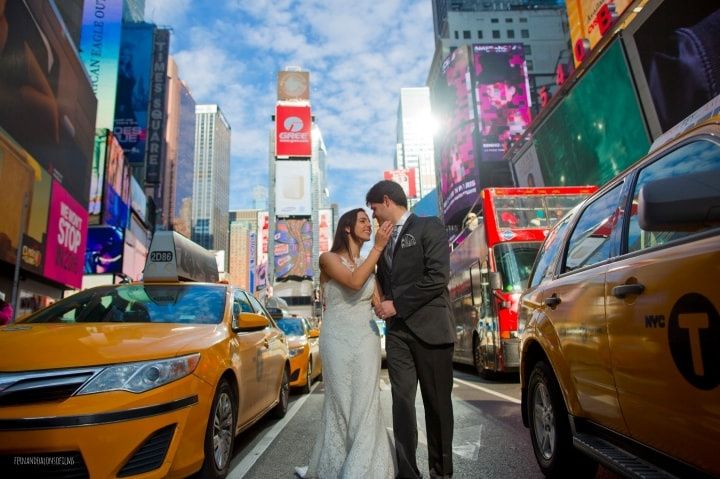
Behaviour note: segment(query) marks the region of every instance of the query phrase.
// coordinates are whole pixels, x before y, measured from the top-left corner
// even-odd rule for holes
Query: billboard
[[[256,233],[252,231],[248,231],[248,273],[249,278],[248,285],[248,289],[251,294],[255,292],[256,260],[256,256],[257,242]]]
[[[126,228],[128,219],[130,196],[130,179],[129,168],[125,160],[122,148],[114,136],[108,137],[108,149],[106,171],[105,191],[103,201],[103,208],[102,219],[104,224],[118,227],[122,229]]]
[[[123,263],[124,241],[123,234],[124,230],[113,226],[105,225],[88,227],[87,248],[85,252],[84,274],[121,273],[123,268]]]
[[[0,178],[13,180],[3,182],[3,186],[0,190],[0,204],[2,204],[2,214],[0,214],[0,258],[9,263],[14,264],[21,239],[21,235],[27,232],[30,219],[30,201],[35,181],[35,173],[30,163],[37,165],[22,148],[10,139],[4,131],[0,128]],[[28,208],[24,208],[25,197],[27,198]]]
[[[103,191],[105,174],[108,136],[109,134],[108,130],[96,129],[95,141],[91,169],[91,176],[89,198],[88,208],[90,224],[100,224],[100,215],[102,211]]]
[[[417,198],[418,194],[416,186],[416,168],[410,168],[408,169],[386,170],[384,172],[384,179],[393,181],[401,185],[405,193],[408,198]]]
[[[511,161],[514,172],[515,182],[516,186],[529,187],[536,187],[545,186],[535,145],[529,141],[527,147],[513,159]]]
[[[84,2],[80,40],[80,56],[90,77],[91,85],[98,102],[95,127],[99,129],[113,129],[114,116],[122,24],[123,0],[111,0],[103,2]]]
[[[578,81],[557,106],[535,130],[533,139],[537,152],[545,186],[582,185],[602,185],[643,156],[648,150],[650,143],[643,116],[620,40],[616,39]]]
[[[164,133],[166,110],[167,71],[169,46],[169,29],[156,29],[154,36],[152,71],[151,75],[149,105],[149,116],[145,162],[145,182],[155,184],[160,183],[165,138]]]
[[[319,254],[330,251],[334,237],[333,234],[333,209],[320,209],[318,212],[318,228]]]
[[[610,29],[615,21],[627,8],[634,0],[566,0],[566,6],[575,66],[579,65],[588,56],[590,52]]]
[[[279,101],[296,100],[301,100],[308,101],[310,96],[309,79],[309,72],[305,71],[281,71],[278,73],[277,86],[277,98]]]
[[[289,160],[276,162],[275,207],[276,215],[281,217],[284,216],[310,216],[312,212],[311,203],[311,161],[307,160]]]
[[[257,216],[258,233],[257,240],[258,243],[257,248],[257,265],[267,264],[268,258],[269,230],[269,212],[265,211],[258,211]]]
[[[283,105],[277,104],[275,118],[276,119],[275,132],[276,139],[275,152],[276,157],[311,157],[312,153],[311,128],[312,124],[311,117],[311,110],[309,105],[302,106],[288,105]]]
[[[312,226],[310,221],[306,219],[289,219],[287,220],[278,220],[275,231],[274,240],[274,262],[276,279],[281,281],[291,279],[295,280],[312,279],[313,275],[312,252]]]
[[[90,82],[52,2],[42,0],[4,1],[4,28],[0,85],[0,126],[47,171],[86,209],[90,187],[90,173],[94,141],[96,102]]]
[[[145,266],[150,240],[150,235],[135,217],[130,217],[129,228],[125,230],[125,234],[122,261],[122,272],[130,278],[135,281],[142,279],[142,273]],[[98,257],[101,252],[96,249]]]
[[[524,54],[523,44],[498,44],[496,45],[473,45],[473,86],[475,90],[477,114],[480,138],[479,159],[483,161],[501,161],[510,145],[521,137],[531,120],[529,85]]]
[[[77,201],[62,187],[58,181],[52,180],[51,200],[49,208],[44,268],[44,276],[50,279],[77,289],[82,286],[83,264],[83,257],[86,246],[88,222],[88,214],[86,208]]]
[[[134,177],[130,176],[130,202],[131,208],[139,217],[143,222],[147,222],[147,197],[143,189]]]
[[[146,23],[125,23],[122,28],[122,41],[120,51],[115,108],[114,126],[113,131],[124,151],[127,159],[132,164],[142,164],[145,160],[145,147],[147,136],[149,93],[155,25]]]

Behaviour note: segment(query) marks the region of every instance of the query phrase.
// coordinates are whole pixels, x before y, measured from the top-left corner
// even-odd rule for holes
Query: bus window
[[[500,243],[495,246],[493,251],[498,269],[502,276],[503,284],[503,291],[509,293],[518,293],[523,291],[527,285],[527,281],[535,259],[540,247],[540,243]]]

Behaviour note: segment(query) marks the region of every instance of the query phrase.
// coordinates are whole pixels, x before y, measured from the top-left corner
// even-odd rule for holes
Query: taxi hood
[[[103,365],[172,357],[187,353],[200,352],[221,341],[229,334],[226,324],[187,324],[169,323],[137,324],[106,323],[64,324],[40,324],[21,323],[0,328],[0,371],[9,372]]]

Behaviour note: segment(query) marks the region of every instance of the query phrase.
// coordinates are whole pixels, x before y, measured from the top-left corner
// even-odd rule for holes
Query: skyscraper
[[[206,105],[197,105],[195,110],[196,118],[195,136],[192,213],[192,240],[208,249],[228,251],[228,230],[230,159],[230,149],[231,127],[217,104]]]
[[[257,242],[258,216],[258,210],[234,210],[229,213],[229,243],[228,266],[228,275],[230,283],[254,293],[254,274]]]
[[[407,169],[414,168],[416,172],[415,178],[418,197],[415,201],[423,197],[436,187],[435,166],[433,142],[433,123],[431,111],[429,87],[418,87],[416,88],[401,88],[397,122],[397,153],[395,163],[395,169]]]

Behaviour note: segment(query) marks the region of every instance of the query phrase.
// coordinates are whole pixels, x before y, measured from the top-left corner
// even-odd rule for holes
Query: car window
[[[568,216],[563,220],[554,228],[550,231],[536,259],[534,269],[529,282],[529,287],[536,287],[542,280],[542,279],[550,274],[550,267],[557,255],[563,240],[565,232],[572,216]]]
[[[241,291],[236,290],[234,294],[234,300],[236,304],[238,304],[242,313],[254,313],[253,309],[245,293]]]
[[[270,324],[275,325],[275,322],[271,316],[267,311],[261,304],[254,296],[248,295],[248,297],[254,308],[256,313],[260,314],[264,316],[269,320]]]
[[[565,264],[563,271],[569,271],[601,262],[610,257],[612,232],[620,219],[622,211],[619,206],[622,189],[620,184],[606,192],[591,203],[582,211],[568,242]]]
[[[652,232],[642,230],[639,225],[637,211],[639,192],[644,185],[652,181],[692,173],[699,173],[720,170],[720,146],[713,142],[705,140],[700,140],[685,145],[660,158],[640,171],[633,192],[631,214],[629,220],[627,243],[627,252],[633,252],[661,245],[687,236],[691,232],[675,231]]]

